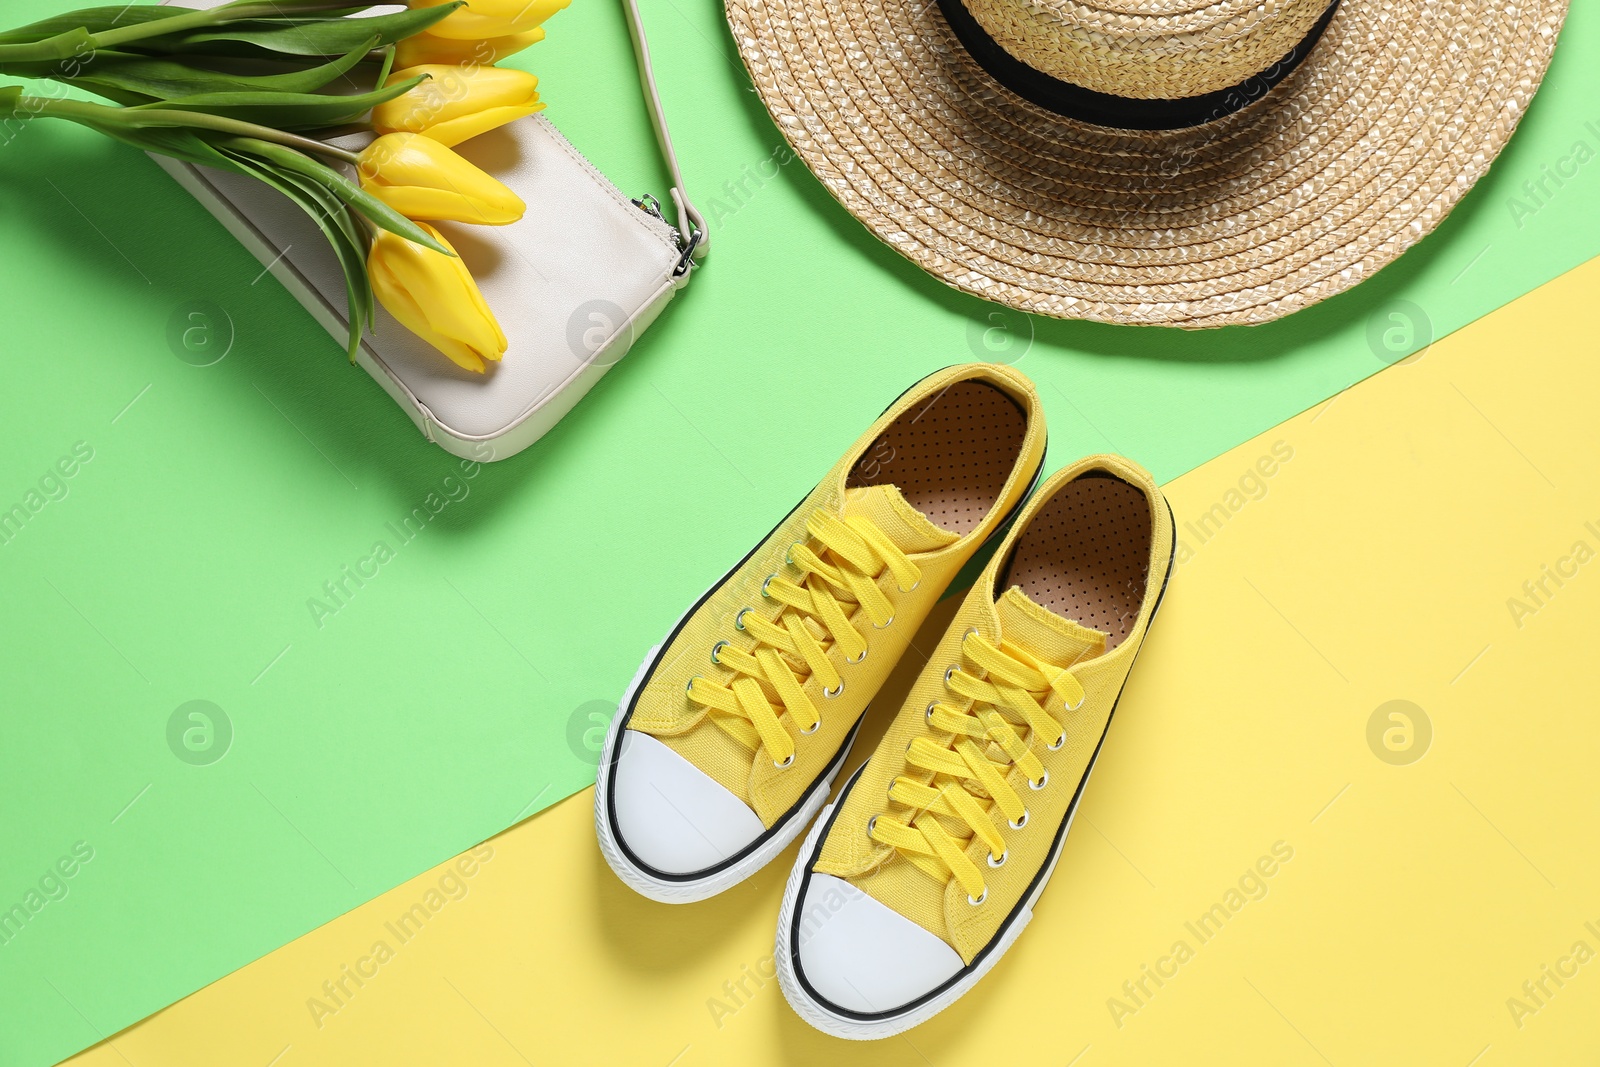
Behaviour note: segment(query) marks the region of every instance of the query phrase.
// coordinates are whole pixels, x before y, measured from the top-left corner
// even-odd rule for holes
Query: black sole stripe
[[[1088,772],[1081,780],[1055,834],[1049,859],[1043,863],[993,937],[974,959],[944,983],[910,1003],[878,1013],[860,1013],[836,1005],[820,995],[805,976],[798,949],[801,906],[817,860],[834,822],[843,809],[848,795],[865,768],[865,763],[842,790],[810,856],[804,859],[805,871],[797,891],[789,933],[789,955],[797,981],[812,1000],[834,1015],[856,1022],[878,1022],[894,1019],[913,1012],[959,983],[976,970],[1003,939],[1005,934],[1015,922],[1052,865],[1051,861],[1059,852],[1088,780]],[[1175,521],[1170,504],[1163,495],[1174,531],[1167,570],[1146,630],[1147,636],[1165,596],[1174,565],[1176,548]],[[1088,766],[1094,766],[1102,749],[1126,684],[1125,678]],[[1129,669],[1129,678],[1138,657],[1137,651]]]
[[[814,487],[794,505],[786,515],[684,613],[669,635],[665,638],[632,696],[617,734],[613,748],[602,756],[610,771],[607,779],[614,784],[606,792],[606,813],[614,840],[619,850],[639,871],[656,880],[671,883],[691,883],[714,877],[758,850],[789,823],[816,790],[810,789],[766,831],[742,850],[712,867],[686,874],[659,871],[639,858],[628,845],[618,826],[615,804],[615,778],[622,739],[641,695],[674,641],[703,605],[733,577],[814,492]],[[1040,460],[1026,489],[974,555],[997,538],[1002,538],[1041,480],[1048,443],[1047,436]],[[829,767],[842,762],[847,755],[870,707],[869,702]],[[902,391],[880,414],[886,413],[920,382]]]

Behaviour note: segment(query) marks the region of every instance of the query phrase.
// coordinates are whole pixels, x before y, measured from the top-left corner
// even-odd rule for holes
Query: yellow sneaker
[[[786,888],[775,945],[780,982],[788,1001],[805,1020],[835,1037],[883,1038],[918,1025],[963,995],[995,964],[1026,924],[1057,859],[1126,679],[1170,576],[1174,539],[1171,511],[1148,472],[1119,457],[1097,455],[1053,475],[1027,505],[968,595],[878,749],[822,816],[803,846]]]
[[[1015,511],[1038,478],[1045,447],[1043,409],[1029,379],[1004,365],[968,364],[936,372],[904,393],[779,525],[696,602],[645,660],[619,707],[601,754],[595,801],[597,837],[608,864],[627,885],[655,900],[678,903],[708,898],[758,871],[800,833],[825,801],[864,711],[950,580]]]

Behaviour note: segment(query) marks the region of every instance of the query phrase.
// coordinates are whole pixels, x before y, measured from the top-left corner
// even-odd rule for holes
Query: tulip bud
[[[368,266],[373,292],[381,304],[404,326],[467,370],[482,373],[485,369],[484,360],[500,361],[509,343],[463,262],[421,246],[387,231],[380,231],[372,246]],[[454,248],[434,228],[419,222],[421,228],[454,254]]]
[[[535,28],[526,32],[502,37],[474,40],[457,40],[438,36],[426,31],[400,41],[396,46],[395,66],[403,68],[427,64],[462,66],[490,66],[544,39],[544,28]]]
[[[424,64],[393,72],[387,84],[395,84],[424,74],[430,78],[403,95],[373,108],[372,127],[380,134],[400,132],[423,133],[442,144],[450,147],[500,126],[544,109],[536,91],[538,79],[531,74],[511,69]]]
[[[569,0],[468,0],[467,6],[460,8],[429,29],[434,36],[461,40],[478,40],[519,34],[537,27],[553,14],[567,6]],[[453,0],[409,0],[409,7],[416,9],[436,7]]]
[[[360,156],[359,169],[363,188],[399,213],[414,220],[441,220],[486,225],[505,225],[522,219],[527,206],[505,185],[447,147],[425,136],[398,132],[377,138]]]

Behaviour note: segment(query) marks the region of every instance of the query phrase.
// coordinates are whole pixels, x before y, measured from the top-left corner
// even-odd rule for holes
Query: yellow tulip
[[[459,366],[482,374],[485,360],[499,361],[508,347],[507,339],[462,260],[444,255],[386,231],[380,231],[372,246],[368,264],[373,292],[381,304],[406,328],[442,352]],[[433,227],[417,224],[452,252],[456,251]]]
[[[466,67],[437,64],[422,64],[394,72],[387,85],[424,75],[430,78],[403,95],[373,108],[372,125],[379,134],[402,132],[423,133],[442,144],[452,146],[510,122],[545,109],[537,93],[538,78],[522,71],[489,67]]]
[[[475,40],[459,40],[442,37],[426,31],[400,41],[396,47],[396,66],[402,68],[426,64],[465,66],[490,66],[544,39],[545,31],[542,27],[525,32],[501,37]]]
[[[429,29],[434,36],[462,40],[475,40],[508,36],[522,33],[537,27],[553,14],[567,6],[569,0],[468,0],[468,5],[457,10]],[[416,9],[436,7],[453,0],[409,0],[409,7]]]
[[[505,225],[520,220],[527,206],[505,185],[447,147],[425,136],[398,132],[377,138],[360,156],[359,170],[363,188],[393,209],[413,220],[441,220],[488,225]]]

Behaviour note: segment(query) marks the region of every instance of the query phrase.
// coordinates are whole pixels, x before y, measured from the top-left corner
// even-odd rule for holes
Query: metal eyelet
[[[967,896],[967,902],[972,906],[978,906],[983,904],[987,898],[987,887],[985,887],[978,897],[974,898],[970,895]]]
[[[992,868],[998,868],[1004,865],[1009,856],[1009,850],[1003,852],[997,857],[990,853],[987,858],[988,865]]]
[[[773,572],[764,580],[760,591],[760,595],[765,598],[770,598],[770,594],[769,589],[770,583],[778,577],[778,572]]]
[[[794,763],[796,754],[792,753],[782,761],[773,761],[774,767],[780,769],[786,769]]]
[[[959,664],[953,664],[946,668],[944,675],[944,680],[947,685],[951,680],[954,673],[960,669]]]
[[[1068,738],[1064,730],[1055,742],[1046,746],[1049,751],[1057,751],[1064,746],[1067,739]]]
[[[698,680],[702,680],[702,676],[697,675],[692,677],[691,677],[685,686],[686,693],[691,693],[694,682]]]
[[[872,835],[878,816],[875,815],[870,817],[867,826],[867,835],[869,839],[872,839]]]
[[[720,640],[712,647],[710,658],[712,663],[721,665],[718,656],[721,649],[729,645],[730,641]]]
[[[740,610],[736,615],[734,623],[735,629],[742,631],[745,629],[743,622],[743,617],[754,609],[746,607]]]
[[[833,699],[841,695],[845,687],[845,683],[842,678],[837,688],[831,690],[824,688],[823,693],[824,699]]]
[[[960,644],[962,644],[963,649],[968,638],[979,633],[976,627],[970,627],[963,633]]]
[[[1022,829],[1029,823],[1029,813],[1026,807],[1020,820],[1014,822],[1007,819],[1007,825],[1014,830]]]
[[[791,565],[795,565],[792,556],[792,549],[798,546],[802,546],[803,543],[799,541],[795,541],[786,549],[785,560],[786,564]]]
[[[918,578],[911,587],[908,588],[900,587],[897,582],[896,587],[901,594],[908,594],[914,591],[920,587],[920,578]]]
[[[810,729],[802,729],[798,732],[802,735],[811,735],[817,732],[822,724],[821,716]]]
[[[1026,781],[1030,790],[1039,791],[1049,784],[1050,776],[1048,769],[1046,769],[1040,779],[1037,783],[1031,780]]]
[[[937,706],[937,700],[929,703],[925,711],[925,719],[931,724],[935,707]]]
[[[1083,706],[1086,701],[1086,694],[1075,705],[1063,703],[1064,709],[1068,711],[1076,711],[1083,707]]]
[[[861,663],[867,656],[869,649],[864,647],[860,655],[855,658],[846,658],[845,662],[848,664],[853,665]]]
[[[877,624],[873,624],[875,629],[885,629],[892,625],[895,622],[896,616],[892,614],[887,621],[881,625]]]

